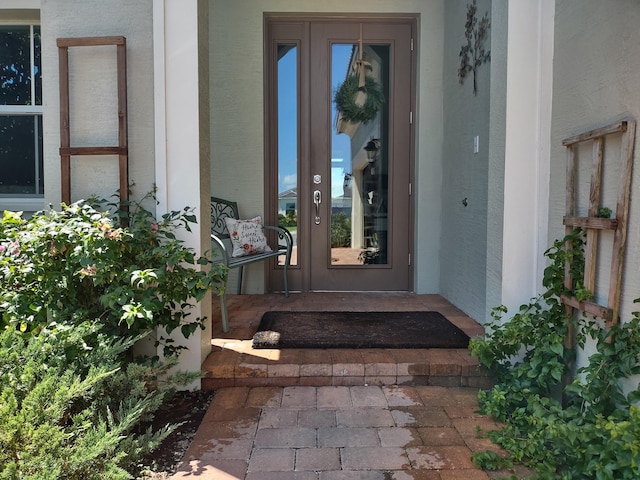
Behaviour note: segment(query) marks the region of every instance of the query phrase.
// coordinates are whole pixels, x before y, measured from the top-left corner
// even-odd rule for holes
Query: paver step
[[[318,349],[256,350],[247,354],[247,346],[234,343],[215,347],[202,365],[205,375],[201,382],[204,390],[240,386],[342,386],[373,385],[429,385],[434,386],[487,388],[491,386],[491,379],[466,349]]]
[[[472,338],[484,335],[484,328],[439,295],[419,295],[408,293],[355,292],[329,293],[293,293],[289,297],[279,294],[249,295],[228,295],[228,308],[230,319],[230,332],[221,332],[218,303],[213,299],[213,318],[212,350],[201,366],[206,375],[202,380],[202,389],[215,389],[227,387],[292,386],[424,385],[448,387],[463,387],[486,388],[491,386],[492,381],[466,349],[252,349],[252,340],[264,312],[271,310],[313,311],[336,309],[358,311],[438,311]]]

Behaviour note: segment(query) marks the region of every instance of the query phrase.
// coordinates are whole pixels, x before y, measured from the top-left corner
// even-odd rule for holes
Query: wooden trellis
[[[59,38],[57,44],[59,53],[60,123],[61,190],[62,201],[68,205],[71,201],[71,157],[87,155],[117,155],[119,162],[119,191],[122,210],[127,210],[126,203],[129,185],[128,176],[128,133],[126,59],[126,39],[122,36],[103,37]],[[70,131],[69,92],[69,47],[85,47],[89,46],[115,46],[117,58],[117,92],[118,114],[118,145],[102,146],[86,146],[80,147],[71,145]]]
[[[585,256],[585,266],[583,287],[591,292],[596,294],[596,270],[598,263],[598,233],[603,230],[613,231],[611,265],[607,303],[602,305],[590,300],[579,300],[574,296],[563,296],[562,300],[569,314],[576,309],[604,320],[607,327],[618,322],[622,277],[628,218],[630,190],[636,122],[628,120],[618,122],[604,127],[586,132],[563,140],[563,144],[567,149],[566,182],[566,215],[563,220],[568,235],[578,226],[586,231]],[[601,206],[602,175],[605,138],[615,134],[621,135],[620,162],[616,209],[612,218],[602,218],[598,216]],[[585,142],[592,142],[592,163],[588,215],[584,217],[576,216],[576,190],[577,146]],[[569,273],[570,264],[565,264],[565,286],[568,291],[574,291],[573,281]]]

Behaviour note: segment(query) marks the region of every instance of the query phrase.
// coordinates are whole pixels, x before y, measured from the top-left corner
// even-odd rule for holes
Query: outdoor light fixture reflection
[[[373,138],[365,145],[364,149],[366,152],[369,163],[372,163],[375,159],[377,155],[380,148],[380,140]]]

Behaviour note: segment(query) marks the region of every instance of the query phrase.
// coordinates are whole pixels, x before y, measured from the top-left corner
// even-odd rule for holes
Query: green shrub
[[[351,243],[351,221],[345,213],[339,212],[332,215],[331,226],[331,247],[349,247]]]
[[[186,338],[198,328],[203,328],[203,318],[193,318],[189,310],[210,290],[219,292],[223,289],[226,272],[222,264],[214,264],[204,256],[197,258],[194,252],[174,236],[178,228],[190,230],[189,225],[196,220],[191,208],[165,214],[158,220],[141,204],[154,196],[150,193],[143,201],[131,204],[127,228],[118,227],[119,215],[110,212],[107,201],[80,202],[54,210],[39,212],[25,220],[19,213],[5,212],[0,227],[0,326],[14,326],[25,332],[36,333],[51,323],[75,325],[89,320],[101,323],[109,335],[131,337],[163,327],[169,333],[179,327]],[[163,342],[167,354],[176,353],[177,349],[168,338],[156,338],[157,343]]]
[[[297,227],[297,218],[295,210],[288,210],[286,215],[278,214],[278,226],[286,228],[293,227]]]
[[[169,426],[159,431],[140,431],[141,422],[149,420],[162,401],[165,392],[172,382],[166,375],[171,363],[122,364],[123,354],[135,339],[114,340],[102,333],[98,325],[87,322],[72,327],[56,326],[42,329],[39,335],[24,335],[14,329],[0,330],[0,480],[25,479],[76,479],[81,480],[130,478],[138,460],[153,448],[175,428]],[[93,338],[94,344],[87,344],[86,338]],[[158,383],[161,377],[166,379],[165,383]]]
[[[586,299],[592,294],[579,287],[584,266],[582,233],[577,230],[545,252],[551,261],[545,272],[543,284],[547,290],[543,295],[520,308],[510,319],[504,320],[505,307],[495,309],[492,321],[486,325],[487,338],[471,340],[470,349],[495,376],[497,383],[495,387],[479,395],[481,410],[506,423],[503,429],[489,433],[489,437],[509,452],[509,459],[496,459],[494,454],[475,454],[474,461],[486,468],[493,464],[496,468],[516,462],[522,462],[534,469],[540,479],[613,480],[640,478],[640,389],[625,393],[624,384],[631,377],[640,373],[640,315],[636,313],[630,321],[604,330],[597,322],[582,318],[567,317],[559,295],[567,294]],[[563,389],[562,378],[569,378],[575,353],[564,347],[564,338],[570,325],[578,331],[578,344],[583,347],[588,336],[596,342],[596,353],[589,358],[588,365],[579,369],[576,378]],[[570,261],[570,273],[577,287],[575,292],[566,292],[564,285],[564,260]]]
[[[202,326],[204,319],[194,318],[189,310],[211,290],[221,293],[226,275],[225,267],[195,253],[175,237],[176,229],[189,229],[195,219],[191,208],[170,212],[158,220],[141,205],[154,199],[151,193],[139,202],[130,204],[128,212],[113,212],[113,205],[104,200],[63,205],[60,211],[49,209],[24,220],[20,213],[5,212],[0,225],[0,479],[108,479],[131,478],[140,459],[155,447],[176,426],[168,426],[156,432],[141,427],[152,419],[168,390],[187,385],[200,376],[200,372],[168,375],[180,350],[169,338],[155,337],[156,346],[163,344],[167,361],[159,362],[157,358],[132,360],[131,346],[144,336],[179,329],[186,338]],[[118,227],[119,218],[126,218],[128,227]]]

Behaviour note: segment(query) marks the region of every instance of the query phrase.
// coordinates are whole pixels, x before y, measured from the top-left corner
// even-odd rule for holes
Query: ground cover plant
[[[221,292],[227,272],[205,256],[197,257],[175,234],[179,228],[188,229],[195,219],[191,208],[168,213],[157,220],[142,204],[154,201],[151,193],[140,202],[128,204],[128,210],[117,212],[106,200],[93,200],[36,213],[29,220],[14,212],[5,212],[0,227],[0,479],[58,479],[131,478],[138,473],[140,459],[157,445],[174,428],[166,425],[155,430],[144,429],[169,392],[196,379],[200,372],[168,374],[180,350],[166,334],[178,329],[187,337],[202,326],[205,319],[194,316],[190,310],[208,291]],[[142,338],[150,338],[164,355],[144,358],[134,357],[132,346]],[[120,218],[126,218],[127,227],[120,227]]]
[[[521,307],[511,318],[505,319],[507,312],[504,307],[495,308],[485,339],[473,339],[470,344],[471,351],[496,379],[495,387],[479,395],[481,410],[506,423],[502,429],[489,433],[490,438],[509,452],[506,458],[491,452],[476,453],[473,460],[484,468],[501,468],[520,461],[533,469],[540,479],[580,479],[615,480],[640,478],[640,388],[630,388],[629,378],[640,373],[640,315],[636,312],[632,318],[607,330],[598,322],[585,316],[568,318],[559,297],[564,293],[584,299],[592,294],[579,286],[584,266],[583,252],[584,237],[579,229],[560,241],[556,242],[545,254],[551,262],[545,271],[543,284],[546,290],[540,297]],[[577,344],[582,348],[588,340],[596,344],[596,353],[590,356],[588,364],[578,369],[572,382],[562,382],[570,376],[575,357],[573,351],[565,347],[564,339],[570,325],[577,330]],[[577,291],[564,292],[564,263],[568,258]]]

